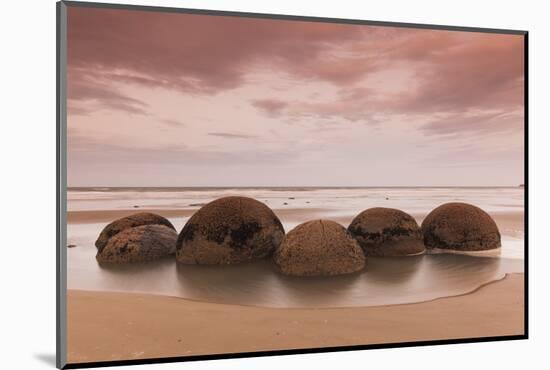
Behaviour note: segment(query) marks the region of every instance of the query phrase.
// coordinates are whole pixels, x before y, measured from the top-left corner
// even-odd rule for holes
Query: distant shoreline
[[[167,186],[137,187],[119,187],[97,186],[90,186],[86,187],[67,187],[67,190],[76,192],[83,191],[94,191],[98,192],[105,191],[140,191],[144,190],[149,191],[169,191],[202,190],[206,191],[211,190],[229,190],[233,189],[246,190],[279,190],[286,191],[290,190],[297,191],[315,190],[348,189],[524,189],[524,186],[218,186],[220,187],[204,186],[175,187]]]
[[[120,209],[92,210],[75,210],[67,212],[67,222],[70,224],[78,224],[104,222],[107,223],[119,218],[128,216],[135,213],[144,212],[155,213],[167,218],[182,217],[191,217],[201,206],[181,208],[172,207],[156,208],[144,207]],[[290,206],[287,208],[273,208],[273,210],[282,220],[295,220],[301,218],[298,216],[318,217],[322,218],[324,214],[333,210],[326,208],[313,207],[309,208],[295,208]],[[489,212],[497,221],[501,221],[507,225],[514,223],[523,223],[523,217],[524,211],[523,209],[516,211],[511,211]],[[327,216],[334,220],[348,224],[355,215],[350,213],[349,215]],[[426,214],[420,214],[412,212],[411,215],[420,221],[424,218]]]

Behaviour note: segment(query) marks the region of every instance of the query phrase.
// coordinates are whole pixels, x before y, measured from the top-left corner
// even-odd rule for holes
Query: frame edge
[[[525,30],[502,29],[407,23],[337,18],[230,11],[121,4],[61,0],[56,3],[56,39],[57,43],[56,82],[56,112],[57,134],[56,152],[57,172],[57,212],[56,216],[57,236],[56,260],[57,264],[56,289],[57,293],[56,328],[56,365],[58,369],[103,367],[181,362],[272,356],[324,353],[375,349],[416,347],[425,346],[491,342],[529,339],[529,293],[528,224],[529,215],[528,136],[529,132],[528,107],[528,59],[528,41],[529,31]],[[79,7],[144,11],[153,11],[221,16],[288,20],[314,22],[324,22],[406,28],[410,28],[519,35],[524,37],[524,162],[525,206],[524,227],[525,231],[524,242],[525,263],[524,268],[524,301],[525,305],[524,320],[524,334],[507,336],[392,343],[373,345],[362,345],[335,347],[277,350],[189,356],[183,356],[129,360],[122,360],[76,363],[67,363],[67,241],[66,223],[67,195],[67,135],[67,90],[66,86],[67,58],[67,10],[69,6]]]
[[[57,204],[56,221],[57,234],[56,247],[56,344],[56,368],[63,369],[67,364],[67,278],[66,224],[66,129],[67,115],[66,106],[67,102],[66,81],[67,22],[67,5],[61,1],[56,3],[56,200]]]
[[[223,10],[169,7],[165,6],[138,5],[119,3],[108,3],[68,0],[61,1],[68,6],[92,8],[143,11],[151,11],[175,13],[181,13],[216,16],[223,16],[285,20],[298,21],[349,24],[404,28],[472,32],[495,33],[501,34],[524,35],[529,31],[526,30],[502,29],[477,27],[473,26],[461,26],[402,22],[394,21],[385,21],[365,20],[346,18],[336,18],[317,16],[304,16],[288,14],[274,14]]]

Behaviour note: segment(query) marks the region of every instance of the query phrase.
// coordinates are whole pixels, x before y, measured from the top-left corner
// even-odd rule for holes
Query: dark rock
[[[103,229],[95,243],[95,245],[100,253],[111,237],[128,228],[145,225],[164,225],[174,230],[175,231],[174,226],[164,217],[151,213],[138,213],[121,218],[110,223]]]
[[[281,244],[274,254],[274,260],[276,264],[284,274],[298,276],[338,275],[356,272],[364,268],[365,264],[365,257],[360,247],[343,226],[333,221],[325,220],[316,220],[300,224],[286,235]]]
[[[139,206],[138,205],[134,205],[133,208],[139,208]]]
[[[68,246],[67,244],[67,248],[73,248],[77,246],[78,245],[73,244],[69,244]]]
[[[270,208],[261,202],[245,197],[223,197],[207,204],[197,211],[188,221],[180,233],[178,239],[176,257],[179,262],[190,264],[229,264],[245,262],[270,256],[284,237],[284,230],[280,221]]]
[[[405,212],[396,209],[376,207],[368,209],[362,212],[354,218],[348,228],[349,232],[357,241],[367,256],[395,256],[416,255],[424,252],[425,248],[422,239],[422,233],[420,228],[414,218]]]
[[[426,247],[464,251],[478,251],[499,248],[501,245],[501,237],[497,226],[493,219],[483,210],[475,206],[464,203],[447,203],[436,208],[426,217],[422,224],[422,229],[424,240]]]
[[[288,205],[288,203],[286,202],[284,202],[283,205]]]
[[[169,227],[162,225],[143,225],[125,229],[110,238],[104,248],[96,254],[96,259],[100,262],[118,263],[137,262],[146,262],[169,256],[174,254],[176,245],[177,235],[176,231]]]

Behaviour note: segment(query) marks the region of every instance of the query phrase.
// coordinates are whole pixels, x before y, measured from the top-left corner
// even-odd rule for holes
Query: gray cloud
[[[252,106],[257,108],[271,116],[275,117],[280,115],[284,109],[288,106],[288,103],[284,101],[276,99],[258,99],[251,102]]]
[[[176,127],[182,127],[187,125],[177,120],[169,119],[162,119],[159,121],[169,126]]]
[[[464,114],[458,113],[447,115],[441,118],[433,119],[429,122],[419,127],[419,129],[424,132],[431,135],[448,135],[459,134],[482,133],[493,133],[511,131],[519,131],[523,129],[524,117],[522,112],[516,112],[500,111],[498,112],[479,112],[475,114]]]

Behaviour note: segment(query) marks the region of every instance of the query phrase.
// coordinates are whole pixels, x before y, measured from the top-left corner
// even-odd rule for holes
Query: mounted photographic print
[[[527,177],[527,63],[527,32],[292,16],[73,2],[58,2],[58,366],[68,368],[408,346],[527,338]]]

